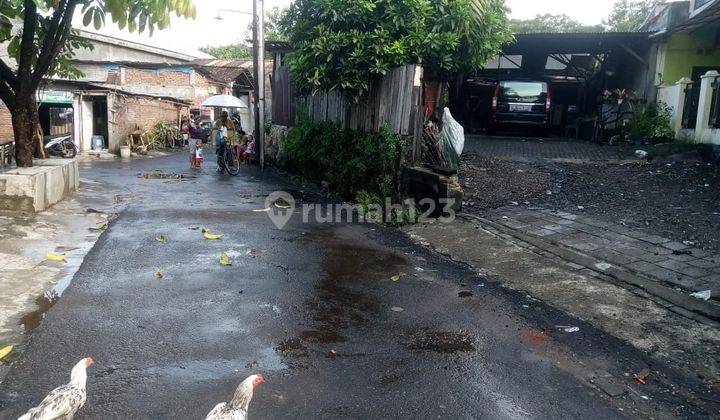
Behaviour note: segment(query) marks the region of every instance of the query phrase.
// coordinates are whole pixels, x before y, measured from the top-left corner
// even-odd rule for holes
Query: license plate
[[[531,111],[532,109],[532,105],[520,104],[509,104],[509,110],[512,111],[518,111],[522,112]]]

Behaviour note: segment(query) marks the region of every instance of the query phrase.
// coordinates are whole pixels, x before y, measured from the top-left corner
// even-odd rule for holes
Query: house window
[[[694,10],[697,10],[701,8],[707,4],[713,1],[714,0],[697,0],[695,1]]]

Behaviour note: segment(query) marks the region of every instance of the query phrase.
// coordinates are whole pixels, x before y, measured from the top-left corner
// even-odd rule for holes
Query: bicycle
[[[233,176],[237,176],[240,171],[240,162],[237,156],[234,152],[232,148],[228,144],[228,140],[225,138],[220,144],[217,149],[218,163],[218,170],[221,174],[224,171]]]

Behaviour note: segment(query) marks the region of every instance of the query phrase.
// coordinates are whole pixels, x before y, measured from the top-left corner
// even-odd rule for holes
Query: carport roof
[[[508,54],[538,53],[557,54],[580,54],[584,53],[595,54],[607,53],[618,48],[623,48],[649,44],[649,37],[652,32],[596,32],[592,33],[529,33],[516,35],[516,43],[503,47],[503,53]]]

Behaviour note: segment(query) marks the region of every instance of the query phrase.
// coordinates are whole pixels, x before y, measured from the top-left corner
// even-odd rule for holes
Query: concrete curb
[[[572,263],[576,264],[617,281],[620,285],[631,290],[640,289],[650,295],[669,303],[667,309],[707,325],[720,329],[720,306],[693,298],[674,289],[660,284],[660,281],[652,280],[637,273],[610,264],[605,261],[596,258],[567,248],[560,244],[528,235],[503,225],[481,217],[464,213],[457,216],[476,221],[497,231],[514,237],[543,251],[548,252]]]

